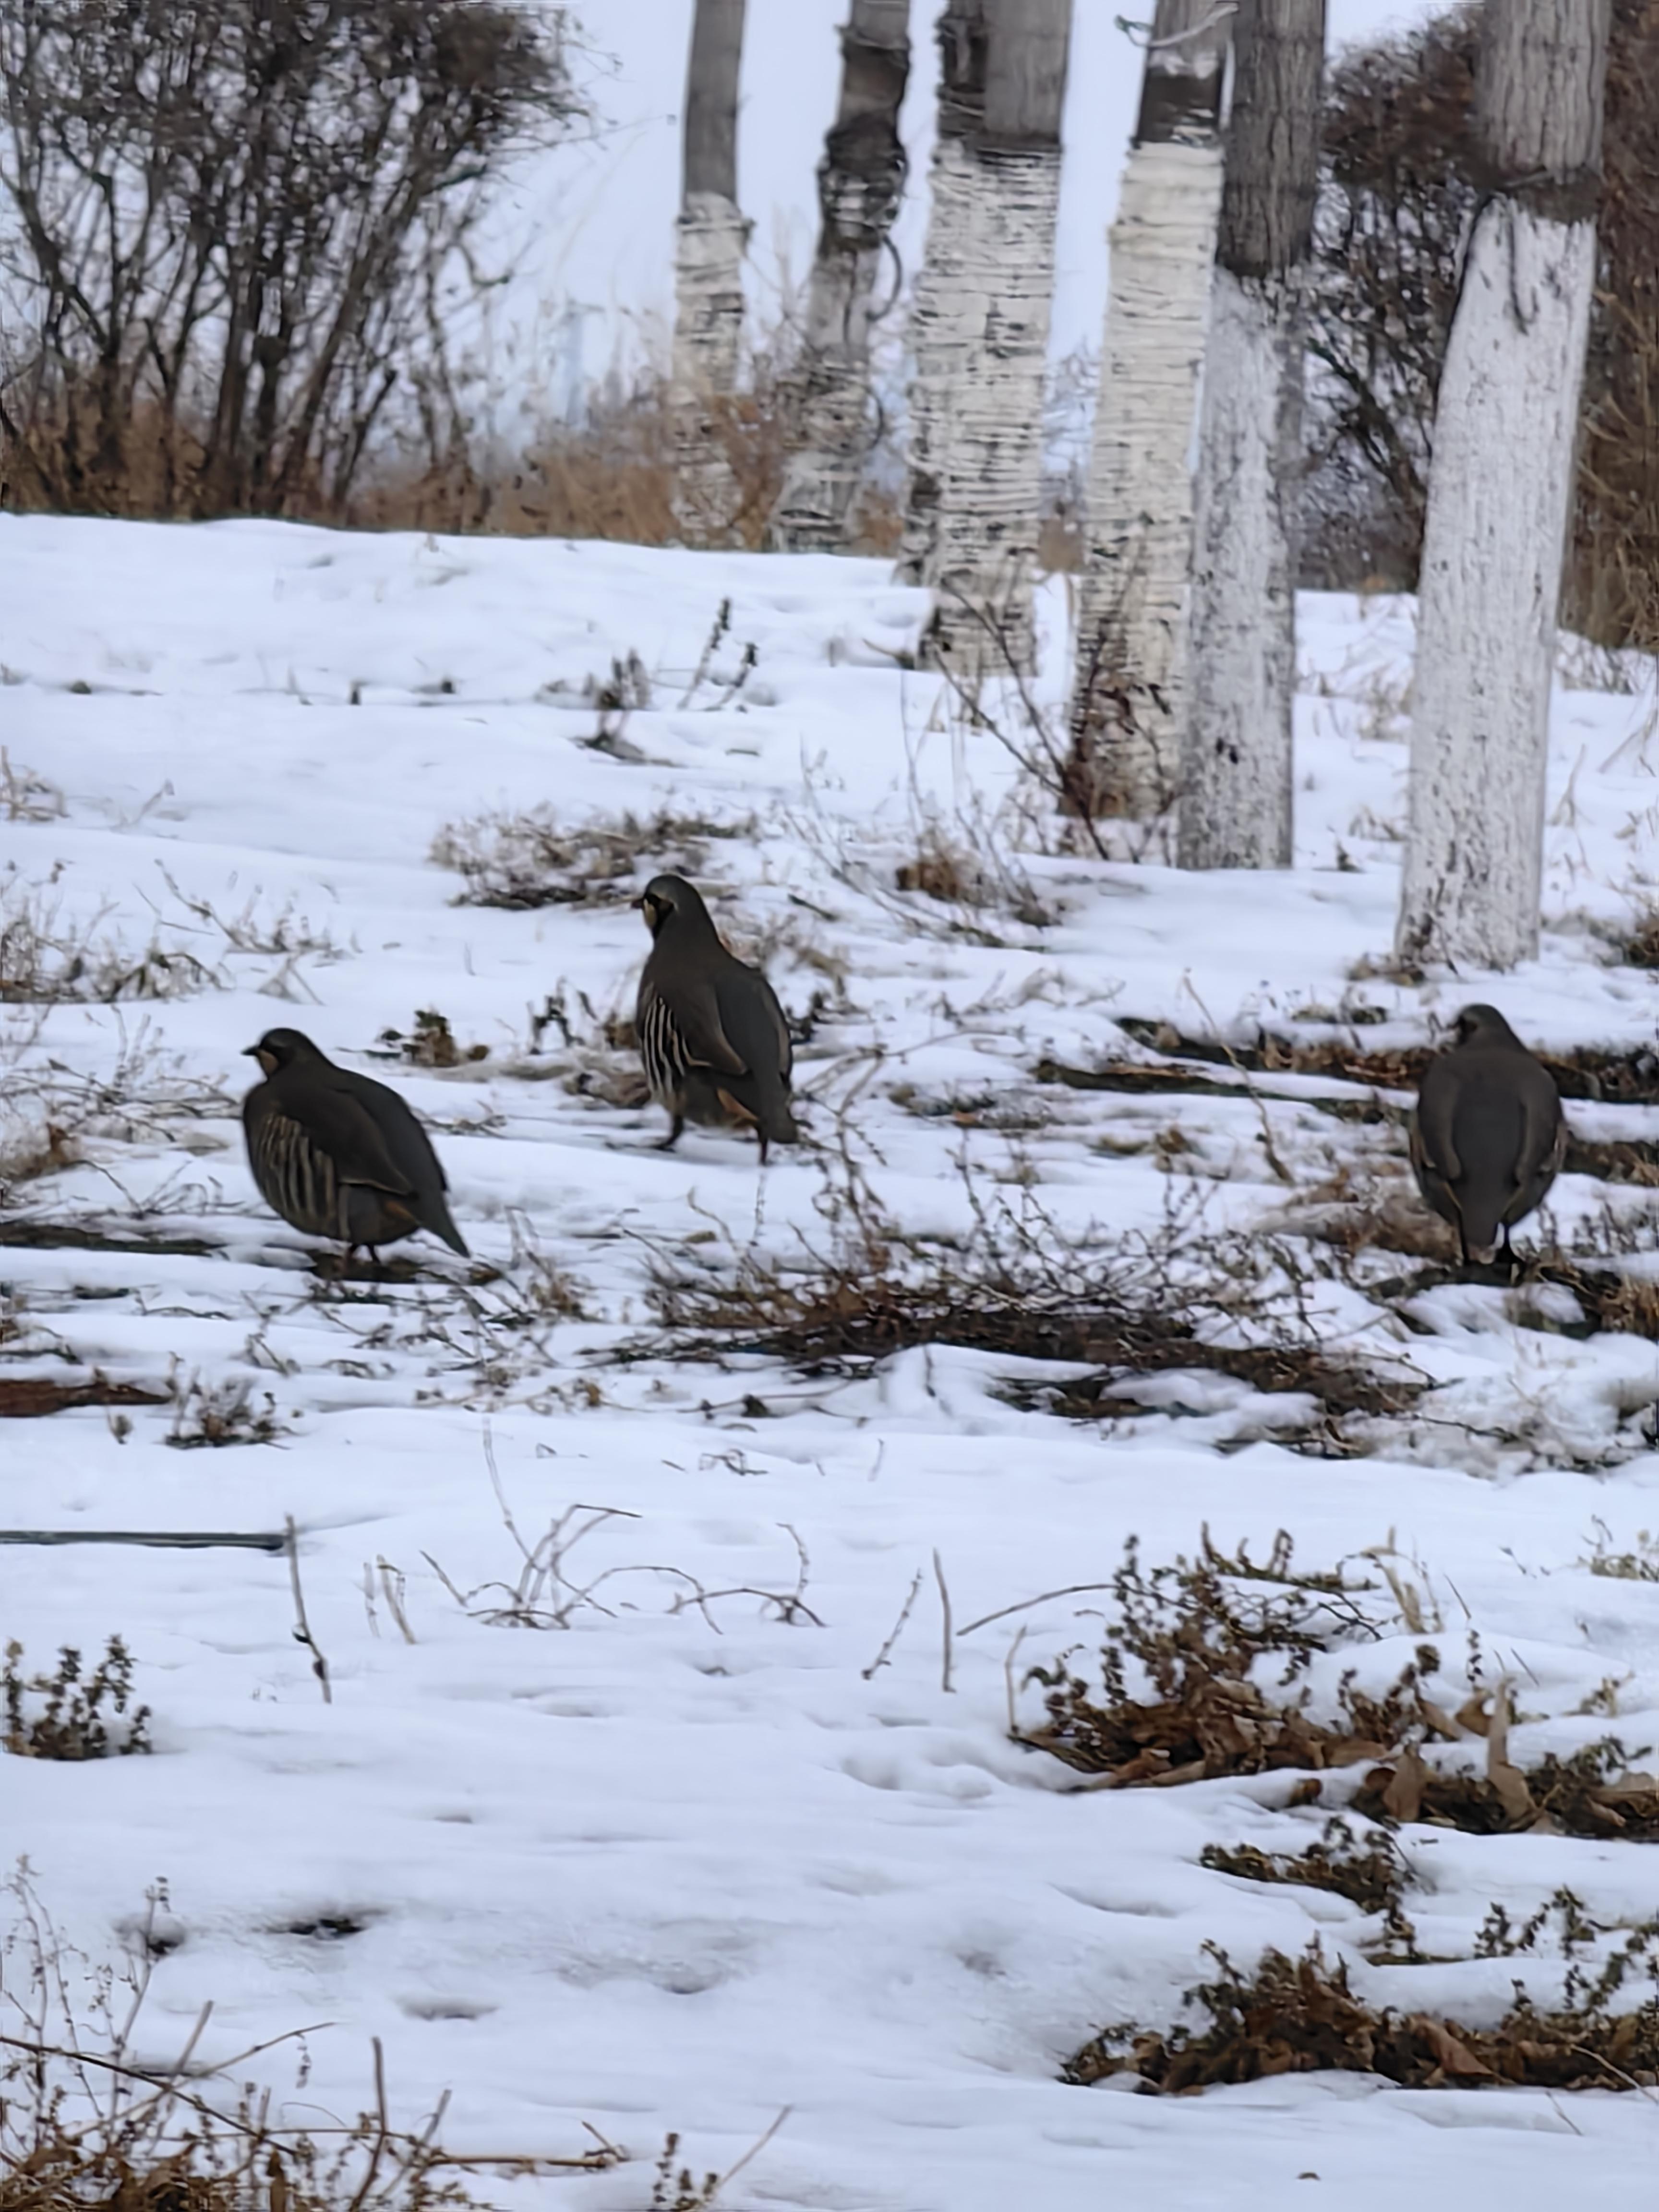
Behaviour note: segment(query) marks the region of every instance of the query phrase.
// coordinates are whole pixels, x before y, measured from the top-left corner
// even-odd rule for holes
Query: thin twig
[[[1112,1589],[1115,1585],[1112,1583],[1091,1582],[1053,1589],[998,1609],[973,1621],[958,1632],[963,1638],[984,1626],[1052,1601],[1074,1595],[1095,1593]]]
[[[1028,1624],[1022,1624],[1006,1653],[1004,1666],[1009,1734],[1011,1740],[1020,1740],[1021,1733],[1018,1723],[1017,1697],[1014,1684],[1014,1665],[1021,1645],[1028,1631]]]
[[[942,1690],[946,1693],[953,1692],[952,1671],[952,1616],[951,1599],[939,1551],[934,1547],[933,1553],[933,1564],[941,1601],[942,1613]]]
[[[895,1624],[871,1664],[861,1671],[861,1678],[868,1682],[882,1667],[889,1664],[891,1655],[907,1623],[923,1581],[923,1571],[918,1568]]]
[[[793,2106],[785,2106],[779,2112],[764,2133],[742,2154],[732,2166],[721,2175],[716,2186],[716,2193],[722,2190],[769,2144],[792,2114]]]
[[[292,1516],[286,1518],[286,1546],[290,1570],[291,1584],[297,1617],[294,1637],[312,1652],[313,1674],[319,1682],[325,1705],[331,1705],[331,1687],[327,1663],[310,1630],[304,1604],[299,1564],[297,1530]]]
[[[405,1580],[403,1572],[382,1556],[377,1558],[376,1564],[386,1602],[407,1644],[414,1645],[417,1640],[408,1620],[404,1604]]]

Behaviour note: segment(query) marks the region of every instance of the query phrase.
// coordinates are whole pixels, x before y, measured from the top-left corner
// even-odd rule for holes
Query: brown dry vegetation
[[[1218,1946],[1206,1946],[1216,1978],[1188,1991],[1185,2002],[1200,2015],[1200,2025],[1154,2032],[1124,2027],[1103,2030],[1067,2061],[1061,2080],[1086,2086],[1116,2074],[1135,2075],[1148,2092],[1170,2094],[1297,2072],[1341,2070],[1377,2075],[1407,2087],[1647,2089],[1659,2080],[1659,1996],[1616,2013],[1612,2004],[1632,1972],[1650,1972],[1659,1923],[1638,1929],[1597,1975],[1571,1966],[1565,2002],[1555,2011],[1540,2010],[1518,1987],[1515,2001],[1496,2027],[1477,2028],[1434,2014],[1375,2008],[1352,1992],[1346,1964],[1328,1960],[1316,1938],[1299,1960],[1270,1948],[1248,1976]]]
[[[869,1372],[879,1361],[920,1345],[952,1345],[1008,1358],[1084,1364],[1099,1371],[1051,1388],[1063,1412],[1133,1411],[1103,1403],[1108,1390],[1122,1378],[1195,1370],[1225,1375],[1262,1392],[1307,1394],[1319,1404],[1321,1449],[1328,1448],[1326,1424],[1350,1413],[1399,1410],[1415,1395],[1412,1382],[1382,1379],[1325,1351],[1301,1310],[1298,1279],[1284,1274],[1278,1249],[1265,1244],[1223,1253],[1190,1243],[1176,1220],[1158,1235],[1092,1245],[1071,1237],[1032,1200],[988,1201],[970,1184],[975,1232],[958,1244],[912,1239],[884,1213],[862,1179],[850,1173],[826,1185],[817,1203],[826,1231],[789,1259],[736,1249],[713,1270],[688,1265],[678,1250],[653,1252],[649,1297],[672,1358],[719,1362],[742,1352],[769,1354],[809,1375]],[[1049,1396],[1051,1387],[1022,1381],[1007,1388],[1019,1400]],[[624,1357],[660,1356],[662,1334],[633,1346]]]

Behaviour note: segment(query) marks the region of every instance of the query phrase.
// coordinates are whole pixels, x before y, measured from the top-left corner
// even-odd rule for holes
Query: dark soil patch
[[[1191,1038],[1164,1023],[1121,1016],[1118,1026],[1138,1042],[1159,1052],[1252,1073],[1290,1073],[1334,1077],[1345,1081],[1394,1091],[1415,1091],[1436,1049],[1428,1046],[1367,1051],[1340,1039],[1297,1040],[1259,1030],[1255,1044],[1217,1042],[1213,1038]],[[1621,1053],[1582,1046],[1565,1054],[1538,1054],[1553,1075],[1563,1097],[1616,1103],[1659,1103],[1659,1047],[1644,1044]]]
[[[164,1256],[222,1256],[223,1243],[198,1237],[119,1232],[104,1226],[56,1222],[37,1218],[0,1219],[0,1246],[24,1249],[143,1253]]]
[[[155,1406],[168,1403],[168,1395],[134,1384],[114,1382],[99,1374],[88,1380],[71,1382],[34,1377],[0,1377],[0,1419],[40,1417],[88,1407],[112,1407]]]

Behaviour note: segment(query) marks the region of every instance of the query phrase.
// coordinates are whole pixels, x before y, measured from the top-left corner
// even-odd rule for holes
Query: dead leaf
[[[1448,1715],[1442,1707],[1419,1695],[1419,1706],[1424,1719],[1433,1731],[1445,1741],[1460,1741],[1464,1732],[1458,1719]]]
[[[1508,1677],[1501,1679],[1492,1694],[1491,1714],[1486,1732],[1486,1778],[1510,1818],[1516,1822],[1533,1820],[1537,1809],[1524,1776],[1508,1757],[1508,1736],[1512,1714]]]
[[[1407,2024],[1430,2045],[1442,2070],[1450,2078],[1492,2078],[1492,2069],[1480,2061],[1444,2023],[1426,2015],[1413,2016]]]
[[[1455,1723],[1459,1728],[1482,1737],[1486,1736],[1488,1731],[1487,1692],[1477,1690],[1467,1699],[1455,1716]]]
[[[1382,1794],[1382,1803],[1389,1814],[1403,1822],[1417,1820],[1431,1772],[1414,1746],[1409,1746],[1392,1765],[1391,1769],[1379,1770],[1390,1775]]]

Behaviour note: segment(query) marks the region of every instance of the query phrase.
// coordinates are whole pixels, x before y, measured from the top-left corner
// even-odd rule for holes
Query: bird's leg
[[[677,1144],[683,1133],[685,1124],[684,1115],[677,1113],[672,1115],[672,1125],[667,1137],[659,1141],[654,1148],[665,1152],[672,1151]]]
[[[760,1165],[763,1167],[767,1164],[769,1155],[769,1141],[764,1133],[757,1129],[757,1133],[758,1140]]]

